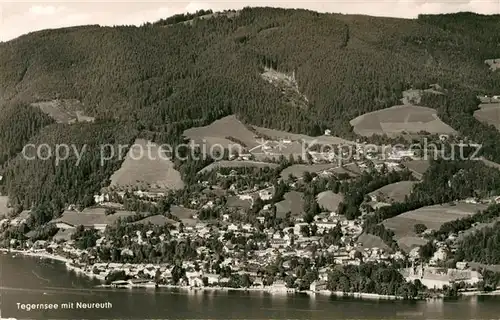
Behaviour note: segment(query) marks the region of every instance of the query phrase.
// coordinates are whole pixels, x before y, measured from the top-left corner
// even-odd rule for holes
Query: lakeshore
[[[327,319],[338,320],[347,318],[368,320],[375,319],[455,319],[459,320],[476,319],[493,319],[500,310],[500,296],[477,296],[457,298],[449,302],[442,299],[413,301],[374,299],[361,299],[341,296],[317,294],[272,294],[260,291],[208,290],[186,290],[175,288],[136,288],[132,289],[116,288],[95,288],[99,281],[80,276],[73,272],[67,272],[64,264],[50,261],[41,261],[40,258],[18,254],[14,257],[10,254],[0,254],[2,290],[2,314],[6,317],[40,319],[48,318],[57,319],[101,319],[105,318],[122,319],[159,318],[171,317],[179,319],[231,319],[236,314],[243,314],[246,319]],[[33,310],[29,312],[18,309],[17,302],[29,304],[49,303],[62,305],[81,302],[89,304],[110,302],[113,307],[108,309],[85,309]]]
[[[248,292],[263,292],[273,294],[279,294],[283,295],[299,293],[310,295],[345,297],[374,300],[403,300],[403,297],[391,295],[383,295],[370,293],[321,290],[314,291],[310,290],[304,290],[300,291],[288,288],[279,289],[269,286],[254,288],[256,287],[241,288],[218,286],[198,286],[162,284],[155,284],[153,280],[139,283],[107,284],[101,284],[96,286],[96,288],[123,288],[127,289],[140,288],[158,288],[173,289],[193,291],[218,291],[227,292],[231,291]],[[25,250],[0,248],[0,252],[5,254],[10,253],[30,257],[44,259],[48,259],[60,262],[64,264],[68,271],[73,271],[79,275],[99,280],[102,282],[106,280],[104,276],[97,275],[92,272],[92,266],[87,266],[87,270],[76,266],[72,264],[72,259],[58,255],[49,253],[44,250]]]
[[[120,284],[102,284],[95,286],[98,288],[149,289],[161,288],[166,289],[172,289],[188,291],[205,291],[209,292],[214,291],[227,292],[231,291],[240,292],[262,292],[281,295],[294,294],[305,294],[313,296],[317,295],[322,296],[326,296],[345,297],[368,300],[405,300],[400,296],[358,292],[349,292],[322,290],[313,291],[311,290],[298,290],[287,288],[277,289],[271,286],[257,287],[240,288],[221,286],[194,286],[186,285],[156,284],[153,280],[136,283],[124,281]],[[89,265],[84,268],[75,266],[72,259],[60,255],[48,253],[46,250],[25,250],[0,248],[0,252],[5,254],[10,253],[34,258],[47,259],[63,263],[68,271],[73,271],[78,275],[104,282],[107,277],[92,273],[93,265]],[[491,292],[471,291],[459,291],[460,296],[495,296],[500,295],[500,290],[496,290]],[[432,298],[443,298],[443,296],[435,296]]]

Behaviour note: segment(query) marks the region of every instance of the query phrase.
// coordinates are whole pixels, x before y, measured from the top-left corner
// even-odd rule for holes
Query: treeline
[[[406,281],[397,268],[390,265],[370,263],[364,263],[359,266],[345,265],[347,266],[337,266],[330,272],[328,277],[327,288],[332,291],[351,292],[357,292],[370,293],[384,295],[392,295],[401,296],[407,299],[411,299],[417,297],[418,293],[425,288]]]
[[[210,14],[214,13],[213,12],[212,10],[204,10],[202,9],[195,12],[196,13],[177,14],[167,18],[166,19],[162,19],[154,23],[153,25],[164,26],[178,23],[183,22],[194,19],[194,18]]]
[[[486,210],[479,212],[467,217],[444,223],[438,230],[434,232],[432,236],[437,239],[442,241],[446,239],[450,234],[457,234],[461,231],[465,231],[470,229],[477,223],[488,223],[492,222],[497,219],[500,215],[500,204],[494,204],[489,206]]]
[[[494,126],[483,123],[474,118],[474,113],[478,108],[480,102],[476,95],[481,93],[498,94],[493,90],[488,92],[466,89],[454,89],[443,95],[430,94],[426,94],[422,97],[421,104],[438,110],[438,114],[443,121],[459,131],[468,141],[481,144],[480,155],[484,156],[488,159],[495,162],[500,163],[500,146],[497,141],[500,141],[500,132]],[[496,88],[500,88],[500,80]]]
[[[2,111],[2,116],[0,119],[0,167],[4,165],[9,159],[15,157],[18,153],[22,151],[26,143],[33,137],[38,134],[42,128],[54,122],[49,116],[43,113],[38,109],[29,105],[21,103],[10,103],[0,106],[0,110]]]
[[[462,200],[471,197],[483,198],[497,194],[500,194],[500,171],[490,167],[479,161],[467,161],[436,159],[438,160],[431,160],[431,165],[425,173],[421,182],[415,185],[411,193],[404,202],[399,203],[395,203],[389,206],[379,208],[372,214],[366,217],[365,222],[365,226],[374,225],[405,212],[417,209],[426,206],[447,203],[458,200]]]
[[[9,94],[8,98],[16,96],[13,89],[19,80],[26,87],[23,98],[53,99],[56,93],[61,97],[80,98],[89,114],[100,117],[132,120],[137,126],[153,133],[173,132],[172,124],[189,120],[206,119],[229,112],[235,113],[246,122],[257,125],[316,135],[328,128],[336,135],[354,136],[347,121],[361,114],[397,104],[403,90],[419,83],[437,83],[446,88],[459,84],[470,84],[482,89],[494,88],[499,76],[489,72],[474,55],[478,47],[490,46],[490,40],[498,35],[498,28],[492,23],[488,29],[443,30],[441,25],[411,20],[320,14],[312,11],[263,8],[246,8],[230,19],[225,14],[209,19],[201,19],[192,25],[176,24],[163,29],[162,24],[188,19],[193,15],[181,15],[162,20],[156,26],[101,28],[76,28],[36,33],[2,44],[0,82]],[[285,73],[295,71],[299,89],[309,100],[309,109],[291,108],[281,91],[262,80],[259,74],[266,63],[262,61],[271,61],[274,68]],[[30,78],[19,77],[30,67]],[[474,38],[478,33],[486,33],[478,41]],[[193,16],[206,14],[210,11],[200,11]],[[473,15],[470,20],[483,18]],[[94,50],[77,50],[82,47]]]
[[[498,222],[492,227],[487,227],[466,237],[461,241],[455,255],[455,259],[458,261],[472,261],[487,264],[500,264],[500,223]]]
[[[118,145],[132,145],[136,134],[134,130],[114,121],[98,121],[94,123],[82,123],[70,125],[60,124],[54,124],[44,128],[39,134],[28,142],[35,146],[27,150],[25,155],[16,157],[5,170],[5,177],[2,181],[2,190],[8,194],[13,205],[20,205],[25,209],[29,209],[36,205],[47,204],[55,211],[71,204],[87,207],[94,203],[93,195],[99,193],[101,188],[108,185],[111,174],[119,168],[128,150],[122,148],[120,154]],[[56,158],[56,149],[62,158],[58,163]],[[67,146],[67,149],[57,149],[58,145]]]
[[[411,180],[412,176],[411,172],[407,170],[401,170],[403,171],[378,172],[379,171],[363,172],[361,176],[355,179],[354,181],[347,184],[347,190],[343,193],[345,194],[344,201],[339,205],[338,214],[344,215],[351,220],[361,215],[360,206],[366,198],[368,194],[386,185],[406,180]]]

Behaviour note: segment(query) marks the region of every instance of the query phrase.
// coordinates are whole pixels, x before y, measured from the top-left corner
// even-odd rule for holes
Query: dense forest
[[[405,89],[424,88],[436,83],[449,90],[443,101],[424,98],[424,103],[434,106],[440,103],[439,114],[456,129],[476,141],[485,141],[484,156],[498,161],[498,134],[474,119],[471,112],[477,107],[477,101],[454,94],[460,92],[469,98],[479,94],[493,94],[500,86],[500,73],[490,71],[484,63],[485,59],[500,57],[500,17],[465,13],[453,15],[423,16],[413,20],[317,13],[312,11],[263,8],[246,8],[236,13],[229,12],[202,19],[196,17],[212,13],[210,11],[173,17],[139,27],[110,27],[88,26],[36,32],[0,44],[0,107],[5,118],[0,121],[1,163],[7,163],[2,189],[17,203],[28,207],[45,202],[57,202],[59,207],[68,203],[89,204],[91,195],[105,185],[110,175],[119,165],[119,160],[99,167],[97,144],[127,143],[138,136],[164,143],[178,143],[185,128],[207,124],[228,114],[236,114],[244,123],[319,136],[328,127],[334,135],[355,138],[348,121],[361,114],[397,104]],[[59,167],[48,161],[25,161],[15,155],[25,142],[57,144],[94,145],[77,168],[69,161]],[[85,113],[98,118],[95,124],[56,125],[26,104],[51,99],[79,99],[83,104]],[[307,99],[306,107],[298,107],[282,94],[281,89],[266,82],[261,75],[266,67],[295,76],[298,89]],[[202,167],[200,162],[184,167],[185,174]]]
[[[500,264],[500,224],[498,222],[491,227],[487,227],[468,236],[460,242],[460,244],[455,255],[455,259],[459,261],[472,261],[487,264]]]
[[[116,154],[107,161],[102,161],[103,150],[107,151],[112,148],[102,148],[101,143],[105,142],[115,146],[112,150],[118,150],[117,144],[131,145],[136,133],[130,130],[124,130],[120,123],[112,121],[69,125],[59,124],[52,124],[42,129],[39,134],[27,141],[34,148],[27,148],[25,153],[14,158],[4,172],[6,178],[1,181],[2,190],[10,195],[11,200],[14,205],[20,205],[24,208],[28,209],[40,204],[50,204],[55,212],[69,204],[75,204],[85,207],[93,204],[93,195],[99,192],[101,188],[108,185],[111,174],[119,168],[125,154],[120,155]],[[54,155],[57,144],[70,143],[67,159],[57,163]],[[37,148],[42,156],[39,160],[33,160],[36,156]],[[42,145],[50,146],[38,149]],[[65,149],[60,155],[65,155]]]
[[[33,137],[39,133],[42,128],[54,122],[48,115],[46,115],[37,109],[25,104],[11,104],[2,109],[2,115],[0,118],[0,166],[4,165],[8,159],[14,157],[17,153],[21,152],[25,144]]]

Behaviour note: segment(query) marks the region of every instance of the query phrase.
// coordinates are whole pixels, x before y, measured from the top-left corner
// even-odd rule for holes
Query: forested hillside
[[[53,123],[53,120],[39,110],[25,104],[10,104],[2,109],[0,120],[0,166],[3,166],[6,161],[21,151],[28,140],[35,136],[46,125]]]
[[[317,13],[312,11],[263,8],[246,8],[237,14],[221,15],[208,19],[196,18],[197,14],[163,21],[138,27],[109,27],[89,26],[37,32],[0,44],[0,103],[6,111],[15,104],[54,99],[79,99],[85,106],[85,113],[98,119],[95,124],[49,125],[36,137],[30,137],[49,122],[44,117],[28,112],[18,126],[22,128],[36,119],[27,136],[18,133],[20,141],[49,139],[51,143],[71,143],[84,131],[92,131],[91,144],[128,141],[139,135],[161,142],[177,142],[186,128],[203,125],[229,114],[235,114],[245,123],[318,136],[328,127],[336,135],[354,138],[348,121],[359,115],[397,104],[402,92],[410,87],[421,88],[437,83],[453,92],[458,91],[471,96],[500,91],[500,72],[491,72],[484,63],[484,59],[500,57],[500,16],[484,16],[469,14],[422,16],[414,20]],[[17,158],[7,170],[6,190],[21,204],[37,204],[53,191],[68,194],[60,197],[61,201],[80,201],[101,186],[109,176],[112,168],[100,168],[96,174],[95,159],[86,162],[85,171],[92,176],[83,188],[80,184],[82,171],[49,167],[49,163],[29,163]],[[307,108],[294,107],[282,94],[281,90],[262,79],[261,74],[266,67],[283,72],[295,72],[299,90],[308,100]],[[446,103],[447,120],[458,130],[479,139],[487,134],[471,116],[475,101],[466,100],[467,106]],[[19,149],[19,143],[8,136],[1,148],[4,162]],[[484,152],[497,160],[500,155],[498,147],[492,146]],[[500,134],[488,131],[486,139],[500,141]],[[42,191],[47,184],[52,187]],[[181,23],[193,19],[192,23]]]

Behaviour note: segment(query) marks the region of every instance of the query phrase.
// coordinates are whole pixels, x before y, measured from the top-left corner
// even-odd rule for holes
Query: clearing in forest
[[[111,177],[111,186],[120,189],[125,189],[138,188],[144,191],[153,190],[175,190],[182,189],[184,186],[180,173],[174,169],[174,164],[162,154],[158,145],[138,138],[130,149],[120,169],[113,173]]]
[[[377,190],[370,193],[369,196],[376,197],[379,202],[391,203],[400,202],[404,202],[406,196],[409,196],[412,191],[413,187],[417,182],[413,181],[401,181],[399,182],[393,183],[385,186]]]
[[[388,245],[384,243],[384,242],[380,237],[370,234],[364,233],[358,237],[357,242],[362,244],[361,248],[366,249],[378,248],[387,251],[392,251]]]
[[[259,144],[254,133],[249,130],[246,126],[237,119],[235,115],[230,115],[215,121],[207,126],[201,127],[196,127],[185,130],[183,134],[185,137],[198,144],[206,143],[208,149],[215,145],[222,146],[227,149],[245,149],[247,150],[258,146]]]
[[[271,68],[266,67],[261,75],[262,78],[277,88],[281,90],[282,94],[285,98],[287,103],[293,106],[303,108],[308,108],[309,101],[305,95],[300,92],[297,81],[296,82],[295,71],[290,74],[284,73]]]
[[[456,134],[455,130],[441,120],[437,115],[437,111],[431,108],[411,105],[400,105],[368,113],[360,116],[350,121],[350,123],[354,128],[354,132],[362,136],[380,135],[397,136],[403,134],[417,134],[423,132],[434,134]]]
[[[253,161],[248,160],[248,161],[243,160],[241,161],[233,161],[223,160],[212,163],[204,168],[197,173],[201,174],[222,168],[240,168],[244,167],[251,168],[263,168],[268,167],[273,169],[278,167],[278,164],[265,162]]]
[[[77,226],[82,225],[86,227],[92,227],[95,225],[110,225],[115,223],[121,218],[129,217],[134,215],[137,213],[130,211],[124,211],[120,210],[110,215],[106,215],[106,208],[85,208],[82,212],[74,211],[64,211],[62,215],[58,218],[51,221],[57,223],[65,223],[72,226]]]
[[[481,104],[479,110],[475,111],[474,116],[477,120],[487,124],[495,126],[496,129],[500,131],[500,103],[491,103],[489,104]]]
[[[409,161],[403,162],[403,165],[409,170],[410,170],[417,179],[422,179],[422,177],[426,171],[427,171],[430,166],[430,161],[428,160],[411,160],[413,161]]]
[[[457,203],[455,204],[448,204],[428,206],[416,210],[410,211],[384,221],[383,223],[385,227],[394,231],[395,235],[394,239],[397,241],[402,250],[407,251],[411,250],[413,247],[425,244],[427,241],[419,237],[414,231],[414,224],[423,224],[430,229],[437,230],[445,223],[466,217],[474,214],[487,208],[487,206],[482,204]]]
[[[38,108],[43,112],[53,118],[56,122],[69,124],[79,122],[93,122],[95,118],[84,115],[83,110],[83,104],[79,101],[75,99],[64,99],[60,100],[56,100],[40,102],[32,103],[31,106]]]

